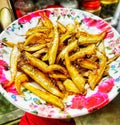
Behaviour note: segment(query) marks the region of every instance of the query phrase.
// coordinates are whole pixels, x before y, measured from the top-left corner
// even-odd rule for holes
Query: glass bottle
[[[60,1],[60,5],[67,8],[72,8],[77,9],[79,7],[78,0],[58,0]]]
[[[116,10],[117,6],[119,2],[119,0],[101,0],[101,8],[102,6],[100,17],[104,18],[108,18],[113,16]]]
[[[13,0],[16,13],[16,14],[18,18],[24,15],[25,15],[30,12],[34,11],[34,4],[32,0]]]
[[[55,4],[55,0],[36,0],[35,5],[35,10],[42,9],[44,9],[48,6],[53,5]]]

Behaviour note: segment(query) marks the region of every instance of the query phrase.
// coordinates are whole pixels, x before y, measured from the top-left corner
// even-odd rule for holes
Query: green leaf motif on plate
[[[8,54],[8,52],[4,49],[3,48],[3,53],[6,54]]]
[[[107,46],[106,49],[108,50],[112,50],[112,48]]]
[[[32,111],[31,112],[31,113],[36,114],[38,114],[38,111],[36,110]]]
[[[120,92],[120,86],[118,87],[117,85],[117,91]]]
[[[67,114],[67,118],[71,118],[71,115],[69,114]]]

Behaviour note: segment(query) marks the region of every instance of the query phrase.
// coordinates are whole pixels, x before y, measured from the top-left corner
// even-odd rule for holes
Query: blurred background
[[[97,15],[109,22],[113,26],[120,32],[119,30],[120,22],[119,17],[120,19],[120,4],[119,0],[0,0],[0,10],[1,8],[4,13],[4,9],[6,9],[5,13],[6,12],[9,11],[8,14],[9,12],[8,16],[11,16],[9,21],[7,22],[9,23],[4,26],[1,27],[5,28],[11,21],[13,21],[18,18],[26,14],[36,10],[41,9],[53,7],[64,7],[80,9]],[[1,21],[1,23],[3,19],[4,20],[4,17]],[[3,20],[3,22],[4,24],[5,22]],[[5,8],[6,7],[8,8]],[[10,10],[7,10],[8,9]]]
[[[94,14],[102,18],[112,25],[120,34],[120,1],[118,0],[0,0],[0,32],[7,26],[12,22],[20,17],[36,10],[47,8],[65,7],[70,8],[74,8],[86,11]],[[9,102],[0,94],[0,125],[18,125],[20,119],[24,112],[14,106]],[[116,102],[118,102],[118,97],[113,103],[113,104],[117,106]],[[112,103],[107,108],[111,107]],[[87,125],[89,124],[85,124],[83,125]],[[119,124],[114,124],[117,125]],[[7,16],[7,18],[5,17]],[[5,19],[6,18],[6,21]],[[120,104],[120,101],[119,102]]]

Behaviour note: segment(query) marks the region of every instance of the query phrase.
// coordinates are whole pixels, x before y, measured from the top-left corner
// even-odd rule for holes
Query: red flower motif
[[[0,71],[0,83],[3,84],[3,87],[5,83],[6,84],[10,81],[8,81],[2,71],[2,73],[1,73]]]
[[[29,15],[25,15],[27,16],[24,16],[18,19],[18,23],[22,23],[20,24],[25,23],[26,23],[30,21],[31,20],[31,16]]]
[[[85,106],[88,110],[90,112],[95,111],[93,110],[99,109],[106,105],[109,101],[108,95],[103,93],[98,92],[96,93],[91,96],[86,98],[86,101]]]
[[[7,64],[4,60],[0,60],[0,82],[4,88],[5,84],[7,84],[9,81],[6,77],[3,71],[4,69],[5,71],[5,67]],[[17,92],[15,87],[12,83],[12,85],[6,88],[5,88],[7,92],[11,92],[15,94],[17,94]]]
[[[95,26],[97,22],[98,21],[94,19],[89,17],[90,18],[84,18],[83,21],[86,25],[92,27],[90,26]]]
[[[114,32],[111,32],[107,33],[107,34],[105,38],[109,38],[110,39],[114,37]]]
[[[105,81],[100,83],[98,87],[98,91],[101,92],[106,93],[110,92],[114,85],[114,79],[110,78]]]
[[[108,25],[105,21],[101,20],[97,20],[96,22],[96,26],[97,28],[102,30],[103,31],[107,26],[108,28]]]
[[[4,84],[2,83],[6,84],[8,81],[5,77],[4,72],[3,74],[3,70],[6,68],[4,67],[8,64],[3,60],[0,60],[0,83]]]
[[[97,109],[101,108],[106,105],[109,101],[108,95],[104,93],[98,92],[90,96],[85,98],[86,97],[81,95],[77,95],[72,99],[72,103],[71,108],[82,109],[83,108],[87,108],[89,112],[91,112]]]
[[[85,100],[85,96],[79,95],[77,95],[73,98],[71,108],[75,108],[80,109],[84,108]]]
[[[4,60],[0,60],[0,68],[4,68],[5,64],[6,66],[7,64]]]
[[[85,18],[83,19],[83,23],[84,23],[89,27],[95,27],[100,30],[103,31],[107,30],[106,31],[108,32],[105,38],[113,38],[114,36],[114,31],[113,33],[111,29],[113,28],[105,21],[100,19],[97,20],[89,17],[90,18]]]
[[[13,83],[12,85],[6,88],[6,91],[9,92],[13,93],[13,94],[17,95],[18,93]]]

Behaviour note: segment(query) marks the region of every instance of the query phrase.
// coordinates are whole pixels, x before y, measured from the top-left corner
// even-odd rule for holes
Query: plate
[[[62,111],[58,108],[51,105],[47,103],[43,100],[39,98],[27,90],[25,90],[25,96],[21,96],[17,94],[14,85],[13,85],[6,89],[3,88],[2,85],[7,83],[10,79],[10,72],[7,66],[10,62],[9,63],[11,49],[3,44],[3,40],[7,40],[16,43],[20,41],[24,41],[26,31],[31,28],[36,26],[40,17],[41,13],[45,12],[46,14],[53,23],[57,20],[58,20],[65,25],[69,23],[73,23],[74,19],[77,19],[83,28],[87,31],[93,34],[99,33],[107,29],[107,34],[104,40],[106,54],[107,54],[108,58],[112,57],[120,52],[120,37],[117,31],[106,22],[99,17],[84,11],[75,9],[61,8],[51,8],[49,9],[39,10],[22,17],[15,21],[10,25],[1,33],[0,38],[0,90],[1,94],[7,99],[14,105],[22,110],[36,115],[39,116],[50,118],[60,118],[58,119],[71,118],[81,116],[87,114],[88,114],[101,108],[105,106],[112,100],[117,96],[120,90],[120,58],[118,58],[113,62],[110,65],[109,72],[109,76],[108,76],[101,80],[94,90],[88,90],[87,95],[83,96],[84,95],[76,95],[68,96],[64,101],[65,106],[65,110],[63,111]]]

